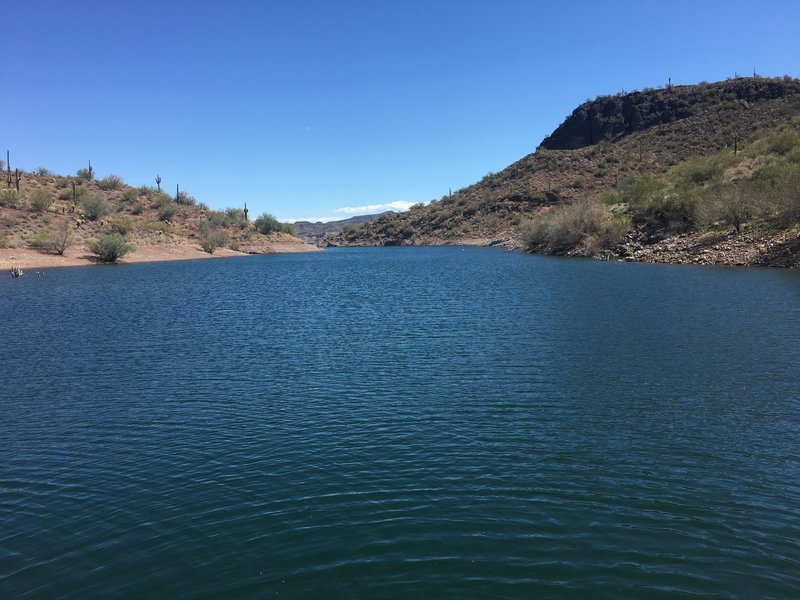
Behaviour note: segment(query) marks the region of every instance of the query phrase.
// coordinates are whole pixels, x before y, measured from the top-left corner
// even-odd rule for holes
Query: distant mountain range
[[[345,228],[359,225],[370,222],[385,215],[393,214],[393,211],[386,211],[381,213],[369,215],[362,215],[340,220],[324,222],[297,221],[293,223],[294,229],[297,236],[309,243],[316,244],[320,242],[324,237],[341,233]]]

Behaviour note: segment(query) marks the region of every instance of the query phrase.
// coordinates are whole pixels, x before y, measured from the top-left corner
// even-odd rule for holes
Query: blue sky
[[[374,1],[247,2],[168,1],[148,2],[11,0],[3,9],[4,73],[0,87],[0,150],[11,149],[13,165],[28,170],[41,166],[70,175],[90,159],[98,175],[118,174],[133,185],[151,184],[158,173],[169,190],[176,184],[213,208],[248,205],[252,216],[268,211],[281,219],[344,217],[438,198],[504,167],[532,151],[579,103],[599,95],[662,85],[713,81],[744,74],[800,76],[800,3],[793,0],[668,2]]]

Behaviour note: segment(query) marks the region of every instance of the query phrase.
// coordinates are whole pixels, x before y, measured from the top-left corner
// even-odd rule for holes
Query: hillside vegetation
[[[694,262],[759,263],[752,253],[743,258],[743,246],[757,246],[761,239],[771,252],[778,243],[792,250],[792,235],[800,223],[798,171],[800,164],[800,81],[791,78],[769,79],[755,77],[689,86],[676,86],[597,98],[578,107],[534,152],[501,171],[428,205],[418,205],[404,213],[389,215],[325,240],[332,245],[494,244],[549,253],[685,262],[680,250],[666,251],[662,246],[681,238],[687,251],[705,255]],[[741,246],[733,257],[715,259],[712,250],[716,243]],[[788,264],[785,251],[774,264]]]
[[[127,185],[115,174],[98,180],[91,169],[79,169],[75,176],[56,175],[43,168],[30,172],[12,171],[0,161],[3,179],[0,183],[0,248],[33,248],[44,254],[62,255],[69,250],[94,254],[96,260],[112,262],[139,247],[163,247],[180,244],[194,246],[209,254],[219,249],[253,253],[268,251],[269,244],[277,242],[302,244],[301,240],[292,236],[293,230],[266,213],[251,222],[243,208],[212,210],[185,192],[177,190],[174,196],[156,187]]]

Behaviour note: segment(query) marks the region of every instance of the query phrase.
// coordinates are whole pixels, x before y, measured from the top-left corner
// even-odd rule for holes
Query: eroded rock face
[[[699,113],[711,106],[717,106],[725,102],[751,103],[784,97],[800,93],[800,82],[793,80],[780,80],[751,77],[716,83],[687,86],[674,86],[614,96],[604,96],[580,105],[552,134],[543,140],[541,147],[553,150],[567,150],[581,148],[606,140],[610,141],[633,132],[683,119]]]

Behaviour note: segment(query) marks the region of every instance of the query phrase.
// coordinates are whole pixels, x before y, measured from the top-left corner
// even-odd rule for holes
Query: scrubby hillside
[[[269,252],[278,246],[285,250],[287,245],[305,246],[302,241],[292,236],[292,232],[269,215],[263,215],[253,222],[246,218],[245,209],[231,208],[221,211],[211,210],[183,191],[172,195],[151,186],[131,187],[114,174],[98,181],[88,169],[80,169],[75,177],[55,175],[43,168],[33,172],[10,171],[6,166],[0,186],[0,248],[24,250],[35,249],[43,255],[64,255],[76,257],[91,257],[93,244],[102,237],[118,234],[130,245],[142,252],[149,251],[151,256],[159,249],[166,251],[165,257],[185,255],[193,250],[202,253]],[[58,260],[40,261],[43,265],[60,264]]]
[[[775,198],[784,194],[796,168],[794,144],[800,113],[800,81],[791,78],[769,79],[754,77],[693,86],[678,86],[599,98],[578,107],[536,151],[498,173],[490,173],[479,182],[438,201],[355,228],[326,240],[331,245],[500,244],[554,253],[598,254],[617,248],[625,255],[624,240],[645,246],[661,242],[665,236],[717,230],[726,226],[701,200],[698,190],[715,189],[716,196],[725,197],[733,182],[758,178],[776,181],[769,169],[781,171],[778,184],[759,186],[760,198]],[[658,194],[672,202],[682,193],[695,195],[687,203],[686,223],[679,228],[636,216],[637,208],[649,203],[635,192],[649,176],[660,181]],[[552,244],[541,234],[549,230],[553,237],[568,226],[564,219],[544,227],[541,219],[568,206],[591,203],[590,213],[609,225],[600,232],[580,232]],[[765,220],[763,212],[753,211],[738,227],[739,234],[758,217],[765,236],[769,227],[791,230],[792,219]],[[659,214],[662,209],[651,206],[647,209]],[[679,185],[688,179],[694,188]]]

